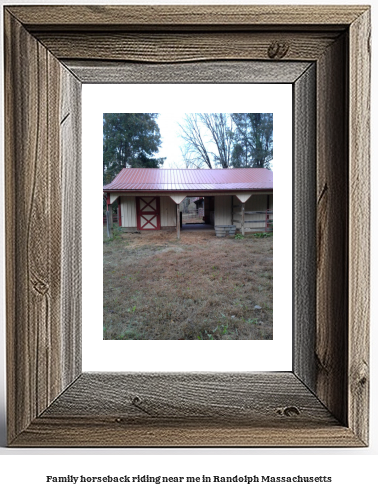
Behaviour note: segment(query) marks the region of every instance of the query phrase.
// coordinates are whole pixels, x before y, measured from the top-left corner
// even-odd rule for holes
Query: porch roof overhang
[[[174,200],[188,196],[208,196],[235,195],[242,199],[247,199],[253,194],[271,193],[273,189],[273,171],[264,168],[214,169],[178,169],[174,170],[164,169],[141,169],[123,168],[110,184],[103,187],[104,193],[110,194],[110,202],[115,201],[119,196],[148,195],[169,196]]]
[[[184,194],[191,197],[201,197],[223,195],[236,195],[241,193],[262,194],[272,194],[273,189],[264,189],[252,190],[242,189],[240,190],[219,190],[207,191],[193,190],[195,191],[187,190],[113,190],[104,190],[104,194],[110,193],[111,195],[124,196],[136,196],[145,195],[163,196],[180,195]]]
[[[147,190],[140,191],[136,190],[110,191],[104,191],[105,196],[109,192],[110,203],[114,203],[120,196],[167,196],[172,197],[176,196],[193,197],[220,196],[231,195],[239,196],[248,195],[248,198],[253,195],[273,194],[273,189],[265,189],[263,190],[238,190],[230,191],[232,190],[202,191],[185,191],[155,190],[145,191]]]

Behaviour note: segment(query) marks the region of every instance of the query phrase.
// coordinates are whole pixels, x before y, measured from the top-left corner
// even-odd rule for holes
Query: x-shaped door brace
[[[152,222],[151,222],[154,217],[156,217],[156,214],[151,215],[151,218],[149,220],[144,216],[146,215],[140,214],[140,216],[144,218],[146,221],[146,223],[142,226],[141,227],[142,229],[149,223],[157,229],[157,223],[156,225]]]
[[[142,201],[146,204],[145,206],[140,208],[140,211],[146,210],[145,209],[149,206],[151,209],[152,210],[156,212],[157,208],[153,208],[151,205],[151,204],[155,199],[156,201],[156,198],[152,198],[150,202],[148,202],[142,198],[141,197],[141,201]]]

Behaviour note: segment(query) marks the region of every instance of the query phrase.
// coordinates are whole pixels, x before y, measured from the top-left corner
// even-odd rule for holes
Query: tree
[[[210,155],[208,151],[207,141],[205,137],[205,131],[201,126],[202,121],[199,114],[185,114],[184,124],[179,124],[182,133],[181,138],[184,140],[185,146],[181,149],[185,163],[187,168],[200,168],[204,165],[211,169],[213,168]]]
[[[230,119],[230,115],[225,113],[205,113],[200,115],[202,122],[206,126],[210,133],[212,138],[212,141],[216,148],[216,152],[211,153],[216,164],[223,168],[229,168],[231,165],[231,154],[234,134],[233,133],[233,123]]]
[[[256,168],[270,168],[270,162],[273,158],[273,113],[234,113],[231,115],[236,127],[232,155],[232,162],[234,167],[243,168],[249,167]]]
[[[269,113],[200,113],[196,114],[186,114],[184,123],[180,124],[181,130],[181,137],[184,141],[184,145],[181,149],[186,168],[247,168],[270,168],[270,162],[273,158],[273,115]]]
[[[233,136],[233,124],[229,114],[223,113],[200,113],[196,114],[186,114],[185,119],[183,124],[179,124],[182,132],[181,137],[184,140],[185,146],[181,148],[185,164],[187,168],[200,168],[204,166],[211,169],[219,167],[226,168],[230,167]]]
[[[114,177],[124,168],[158,168],[164,163],[164,158],[155,158],[153,154],[157,153],[161,145],[161,139],[159,127],[156,121],[158,114],[154,113],[105,113],[103,116],[103,178],[104,184],[111,182]]]

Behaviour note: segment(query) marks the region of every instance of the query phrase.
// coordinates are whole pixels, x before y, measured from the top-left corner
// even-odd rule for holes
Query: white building
[[[156,169],[129,169],[122,170],[109,185],[104,186],[108,206],[117,201],[120,225],[127,230],[155,230],[175,228],[179,231],[180,224],[179,205],[186,196],[204,197],[204,222],[212,226],[234,224],[242,233],[249,232],[269,231],[273,217],[273,171],[266,169],[251,168],[237,169],[184,169],[180,170]]]

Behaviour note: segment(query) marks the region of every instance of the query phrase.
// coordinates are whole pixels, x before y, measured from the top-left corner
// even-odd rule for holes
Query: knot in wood
[[[287,53],[289,49],[289,45],[287,43],[283,42],[278,42],[276,41],[271,43],[268,49],[268,57],[271,59],[282,59]]]
[[[359,382],[361,386],[363,386],[367,383],[367,379],[366,376],[362,376],[362,377]]]
[[[140,410],[148,414],[149,415],[151,415],[151,413],[149,409],[148,410],[148,406],[145,401],[143,401],[140,397],[136,395],[137,396],[131,396],[131,404]],[[153,410],[152,413],[154,413]]]
[[[39,280],[34,283],[33,282],[33,287],[36,292],[41,295],[45,295],[47,293],[49,289],[49,285],[40,280]]]
[[[300,413],[300,411],[297,407],[293,406],[288,406],[290,407],[281,408],[277,410],[277,412],[280,416],[281,415],[289,417],[297,415],[301,414]]]
[[[137,406],[142,402],[139,396],[135,396],[131,398],[132,404],[136,406]]]

